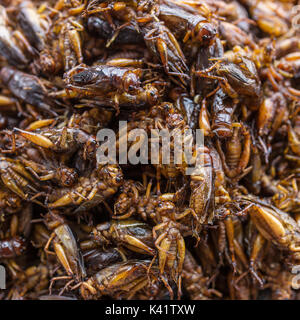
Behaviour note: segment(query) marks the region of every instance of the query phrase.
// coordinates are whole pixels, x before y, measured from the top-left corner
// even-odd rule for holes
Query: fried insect
[[[38,78],[34,76],[14,69],[10,67],[1,68],[0,77],[5,86],[11,91],[13,95],[25,102],[31,105],[35,106],[42,111],[52,115],[56,116],[57,114],[54,109],[54,104],[53,100],[49,96],[47,90],[44,85],[42,81]]]
[[[59,208],[69,206],[75,206],[75,212],[80,212],[94,207],[116,193],[119,187],[123,182],[123,175],[121,169],[116,165],[105,165],[97,171],[96,170],[88,177],[80,177],[77,184],[76,184],[71,188],[66,188],[56,189],[48,195],[49,202],[48,204],[49,208]]]
[[[50,271],[45,265],[41,264],[39,265],[33,265],[29,267],[24,270],[17,270],[17,278],[12,288],[9,290],[8,297],[13,300],[31,299],[35,298],[36,294],[46,291],[49,284]]]
[[[223,168],[224,166],[224,171],[227,176],[231,178],[238,178],[247,174],[251,169],[250,167],[246,169],[250,158],[251,148],[250,150],[251,141],[251,137],[249,132],[244,125],[241,126],[238,124],[233,131],[232,137],[229,138],[226,144],[226,157],[223,152],[220,141],[217,142],[218,151],[222,160]],[[242,146],[239,134],[240,130],[244,138],[244,147],[242,151]]]
[[[57,183],[63,187],[69,187],[73,185],[77,182],[78,178],[78,174],[76,169],[68,167],[64,165],[59,165],[58,159],[53,154],[45,152],[41,153],[36,149],[32,148],[28,148],[26,151],[26,155],[18,157],[21,162],[33,175],[37,179],[41,181],[45,181],[52,180]]]
[[[207,19],[207,17],[201,16],[197,11],[190,8],[186,6],[175,3],[171,1],[163,0],[159,7],[159,11],[158,16],[174,34],[177,39],[186,42],[191,38],[193,42],[203,46],[210,46],[215,39],[217,31],[216,30],[216,26]]]
[[[3,259],[14,258],[23,254],[26,248],[25,241],[22,237],[18,236],[8,239],[1,239],[0,242],[0,259]]]
[[[69,90],[77,91],[80,93],[88,95],[103,95],[108,92],[115,91],[131,93],[136,93],[140,88],[140,78],[142,71],[141,69],[137,69],[121,68],[111,66],[103,65],[96,66],[87,68],[81,67],[75,68],[77,70],[71,71],[70,75],[68,79],[68,84],[66,88]]]
[[[88,249],[90,246],[89,240],[86,247],[86,241],[80,242],[80,248],[82,249],[82,253],[87,272],[88,276],[90,276],[94,274],[100,270],[113,264],[119,262],[126,261],[127,257],[126,253],[121,249],[112,247],[106,248],[104,252],[101,247],[96,247],[92,249]]]
[[[221,294],[217,291],[213,289],[208,289],[208,278],[204,276],[200,265],[198,265],[196,261],[192,255],[189,251],[187,251],[185,257],[183,268],[183,285],[188,293],[191,300],[208,300],[215,295],[221,298]]]
[[[188,67],[186,64],[185,58],[179,44],[174,36],[170,30],[160,22],[150,22],[144,26],[141,26],[141,31],[148,49],[154,57],[159,57],[159,61],[163,66],[166,73],[171,76],[179,77],[181,83],[185,85],[186,81],[189,77],[188,75],[189,71]]]
[[[189,206],[195,212],[201,223],[212,223],[213,219],[213,210],[209,212],[214,207],[213,200],[213,193],[214,187],[213,174],[213,167],[212,160],[209,149],[206,147],[201,147],[196,150],[196,163],[190,178],[190,183],[191,193]]]
[[[261,30],[275,36],[279,36],[288,31],[289,25],[289,16],[288,11],[285,7],[285,5],[281,2],[276,3],[276,4],[271,1],[266,1],[262,3],[256,1],[248,0],[241,1],[248,6],[252,17],[257,23]],[[292,4],[287,4],[286,7],[290,7],[288,6]]]
[[[75,67],[83,62],[83,55],[81,35],[84,29],[80,21],[71,18],[64,20],[58,27],[59,33],[59,37],[58,44],[61,51],[62,56],[64,64],[65,71],[68,71]]]
[[[29,141],[35,145],[57,153],[65,153],[71,155],[75,153],[81,146],[83,149],[83,159],[95,159],[96,148],[99,147],[95,137],[78,128],[69,128],[65,127],[61,129],[51,128],[47,128],[38,129],[34,131],[30,131],[22,130],[18,128],[14,128],[13,132],[19,135]]]
[[[261,83],[257,71],[256,67],[253,61],[239,54],[235,54],[233,58],[226,61],[226,59],[221,62],[217,62],[212,66],[205,70],[199,71],[195,71],[196,76],[205,77],[218,80],[220,85],[227,94],[232,98],[237,98],[238,96],[242,96],[246,98],[251,98],[251,104],[256,105],[260,102],[261,96]],[[216,75],[207,75],[208,72],[215,68]]]
[[[220,138],[226,138],[232,136],[232,116],[235,106],[234,101],[220,88],[216,93],[213,100],[212,105],[212,129],[213,133],[217,135]]]
[[[121,297],[129,299],[138,291],[144,288],[148,283],[148,277],[155,279],[158,277],[157,272],[152,267],[149,273],[148,272],[149,266],[151,262],[150,260],[130,260],[128,261],[114,264],[101,270],[81,285],[81,294],[84,299],[89,299],[92,297],[106,295],[115,298]]]
[[[138,253],[150,255],[155,255],[155,252],[153,248],[153,242],[151,229],[146,223],[131,219],[124,220],[114,220],[110,223],[104,223],[99,225],[92,231],[93,235],[92,242],[96,242],[99,246],[103,245],[113,243],[114,245],[127,247],[126,248]]]
[[[17,20],[24,34],[32,46],[34,46],[37,50],[41,51],[44,49],[45,45],[46,38],[46,34],[49,28],[49,22],[47,18],[42,16],[38,14],[36,9],[31,1],[23,1],[19,7],[19,11],[17,16]]]
[[[67,273],[68,276],[74,276],[77,282],[85,278],[86,274],[82,256],[78,245],[76,241],[72,231],[68,225],[58,214],[54,213],[49,213],[46,217],[45,221],[46,225],[52,232],[44,248],[45,252],[48,254],[53,254],[53,252],[49,251],[50,245],[52,245],[54,249],[54,253],[60,262]]]
[[[121,44],[140,44],[143,42],[143,38],[140,32],[132,25],[123,25],[118,21],[114,21],[114,29],[109,22],[105,20],[98,16],[89,16],[87,19],[87,28],[89,32],[95,36],[108,40],[107,46],[110,46],[112,42],[114,45]]]
[[[0,290],[0,299],[37,300],[128,299],[151,300],[164,299],[227,300],[298,299],[295,267],[299,264],[300,238],[300,103],[300,46],[296,0],[202,0],[34,0],[1,0],[0,11],[0,262],[6,269],[6,290]]]
[[[23,199],[28,199],[29,197],[34,195],[34,193],[38,193],[37,188],[37,184],[34,178],[30,173],[24,166],[20,161],[4,157],[0,157],[0,173],[1,179],[5,186]]]
[[[0,214],[4,214],[4,215],[13,213],[18,212],[21,208],[22,202],[20,197],[16,194],[12,193],[4,188],[5,187],[1,187],[0,190]]]
[[[288,214],[262,202],[254,199],[254,203],[249,205],[247,208],[249,214],[255,225],[264,238],[271,241],[279,248],[283,250],[288,250],[295,259],[299,259],[299,227],[295,220]]]
[[[0,8],[0,55],[6,59],[8,63],[16,67],[23,68],[27,65],[29,61],[23,52],[21,48],[17,45],[17,41],[13,36],[13,31],[9,28],[8,23],[8,19],[7,14],[5,9],[2,5]]]
[[[287,102],[283,95],[279,92],[270,97],[264,99],[258,111],[257,124],[259,135],[264,136],[268,136],[269,142],[273,138],[276,132],[286,117],[287,111]]]

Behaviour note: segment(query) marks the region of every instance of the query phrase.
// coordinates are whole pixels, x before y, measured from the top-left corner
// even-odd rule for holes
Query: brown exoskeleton
[[[236,274],[232,271],[230,270],[227,275],[227,285],[229,292],[229,298],[232,300],[249,300],[254,299],[252,295],[251,279],[247,275],[243,277],[240,276]]]
[[[97,108],[92,108],[87,110],[86,110],[82,113],[74,113],[68,122],[68,127],[71,128],[77,128],[82,130],[92,135],[96,135],[99,129],[110,124],[111,119],[112,121],[113,112],[108,110],[101,110]]]
[[[216,38],[214,43],[208,47],[200,47],[197,51],[191,50],[186,50],[185,54],[186,54],[188,60],[192,62],[191,73],[191,88],[190,92],[191,96],[195,96],[197,94],[201,97],[205,97],[214,91],[216,84],[216,80],[212,78],[206,77],[197,77],[195,70],[210,70],[205,75],[213,76],[215,75],[214,66],[216,59],[221,59],[224,55],[224,48],[222,43],[220,39]]]
[[[22,207],[22,203],[21,199],[17,194],[13,193],[12,193],[3,186],[1,186],[0,189],[0,217],[1,215],[12,214],[18,212]]]
[[[257,124],[259,132],[259,135],[263,136],[267,136],[268,141],[271,141],[279,127],[285,119],[287,115],[287,102],[285,98],[282,93],[278,92],[271,96],[264,99],[258,110]]]
[[[158,250],[159,264],[159,270],[161,275],[168,274],[171,279],[174,280],[178,288],[178,297],[179,299],[182,293],[181,291],[182,273],[185,254],[185,242],[181,234],[183,230],[187,231],[187,228],[185,228],[179,223],[174,221],[167,217],[162,217],[162,222],[153,228],[153,237],[155,241],[155,245]],[[164,282],[167,281],[163,279]]]
[[[118,20],[114,19],[114,24],[115,28],[113,28],[111,24],[107,21],[98,16],[89,16],[87,20],[87,28],[90,33],[100,38],[106,39],[108,41],[106,46],[110,46],[113,42],[114,45],[127,44],[140,44],[143,42],[143,38],[141,34],[136,30],[135,26],[126,24],[122,25]]]
[[[186,93],[182,93],[177,96],[174,100],[175,100],[174,107],[178,109],[183,116],[186,123],[189,127],[193,130],[197,129],[198,124],[198,120],[200,123],[201,110],[199,115],[199,110],[200,106],[193,101]]]
[[[25,241],[22,237],[18,236],[14,236],[14,237],[7,239],[1,239],[0,242],[0,259],[14,258],[23,254],[26,248]]]
[[[220,298],[222,297],[222,294],[216,290],[208,288],[208,282],[209,278],[204,276],[201,266],[197,263],[192,255],[188,250],[186,253],[183,268],[183,286],[188,293],[191,300],[208,300],[214,295]]]
[[[120,248],[108,247],[103,250],[103,248],[99,247],[95,244],[95,248],[90,248],[90,241],[83,241],[79,244],[81,249],[88,276],[92,276],[93,275],[100,270],[113,264],[118,262],[127,261],[128,252]]]
[[[220,263],[223,263],[224,256],[232,268],[235,274],[242,275],[244,271],[249,268],[249,264],[247,254],[244,245],[244,234],[243,225],[239,217],[236,217],[229,214],[223,219],[219,220],[218,247]]]
[[[210,46],[215,39],[217,31],[216,30],[216,26],[207,19],[207,17],[201,16],[197,11],[182,4],[171,2],[173,1],[164,0],[160,5],[158,15],[159,19],[165,22],[166,26],[173,32],[177,39],[186,42],[190,39],[195,43],[199,45],[206,46]]]
[[[197,224],[197,219],[195,214],[192,210],[188,208],[182,211],[178,210],[173,202],[168,200],[174,196],[171,194],[164,194],[158,197],[149,195],[151,183],[145,196],[139,196],[143,191],[138,184],[129,181],[125,183],[125,192],[120,195],[115,205],[115,218],[122,219],[121,213],[125,218],[135,213],[139,214],[145,219],[149,219],[153,221],[155,225],[152,230],[153,235],[153,239],[155,246],[158,251],[159,269],[161,275],[168,275],[168,277],[175,281],[178,287],[178,295],[181,296],[181,277],[182,269],[185,253],[185,242],[182,234],[190,234],[189,228],[183,224],[189,221],[186,217],[190,216],[194,216]],[[194,232],[196,236],[200,226],[199,221],[197,227],[196,225]]]
[[[105,65],[98,65],[90,67],[83,67],[79,66],[72,70],[70,72],[67,78],[67,90],[74,91],[84,95],[91,96],[103,95],[109,92],[114,91],[121,92],[125,92],[133,94],[138,92],[140,88],[140,78],[142,73],[142,69],[137,69],[123,68]]]
[[[90,176],[86,177],[83,176],[78,179],[78,183],[69,188],[59,188],[52,191],[48,196],[49,203],[48,204],[49,208],[57,208],[69,206],[75,206],[75,211],[77,212],[84,211],[97,205],[117,192],[118,188],[123,184],[123,175],[121,169],[116,165],[104,165],[106,166],[99,167],[98,170],[94,170]]]
[[[248,6],[250,13],[252,17],[256,22],[261,30],[277,37],[283,34],[288,30],[291,17],[289,16],[289,12],[293,3],[288,4],[289,9],[285,7],[283,2],[274,2],[269,0],[262,2],[254,0],[243,0],[242,3]]]
[[[19,156],[18,158],[25,168],[31,172],[35,178],[41,181],[45,181],[52,180],[58,184],[63,187],[69,187],[76,183],[78,179],[78,173],[74,168],[70,168],[65,165],[61,164],[59,166],[59,159],[52,153],[42,149],[40,153],[38,149],[31,148],[27,148],[25,156]]]
[[[8,19],[6,11],[4,7],[0,5],[0,55],[6,59],[8,63],[16,67],[24,68],[28,64],[29,60],[25,55],[20,47],[19,47],[11,29],[9,28],[8,23]]]
[[[158,57],[163,66],[165,71],[168,75],[173,76],[179,77],[181,83],[185,85],[186,81],[189,77],[188,75],[189,71],[188,67],[186,64],[184,55],[181,49],[179,44],[171,31],[159,21],[150,22],[144,26],[141,26],[141,31],[144,37],[147,46],[151,53],[154,57]]]
[[[209,151],[212,162],[212,164],[214,179],[214,197],[215,197],[214,201],[216,206],[220,205],[221,204],[225,204],[226,202],[230,202],[231,200],[229,193],[227,189],[226,182],[225,173],[223,169],[221,157],[220,156],[216,149],[210,146]]]
[[[204,98],[202,101],[198,119],[199,124],[198,122],[199,127],[202,131],[205,137],[206,136],[210,136],[212,133],[211,125],[210,120],[210,115],[208,111],[207,104],[207,100]]]
[[[299,200],[300,202],[299,196],[298,179],[295,179],[292,174],[288,179],[284,179],[280,181],[276,184],[276,192],[273,196],[272,199],[272,203],[279,209],[286,212],[291,213],[298,213],[299,209]]]
[[[150,260],[129,260],[129,261],[113,264],[101,270],[86,281],[81,284],[81,294],[84,299],[100,297],[104,295],[107,295],[113,298],[120,298],[120,297],[129,299],[134,296],[136,292],[144,288],[152,281],[157,281],[159,277],[157,266],[152,266],[150,270],[151,262]]]
[[[129,108],[136,110],[137,108],[151,106],[155,105],[159,101],[160,95],[159,91],[154,85],[150,84],[146,84],[138,93],[134,94],[130,94],[125,92],[118,94],[114,91],[107,94],[103,96],[98,96],[91,98],[82,99],[80,100],[84,105],[92,107],[107,107],[116,108],[119,112],[118,107],[125,107]]]
[[[157,195],[150,194],[152,184],[149,183],[146,191],[140,183],[129,180],[124,182],[121,193],[115,203],[114,208],[114,219],[126,219],[134,215],[139,215],[144,221],[151,220],[156,224],[160,223],[163,216],[167,216],[174,221],[180,221],[184,224],[190,224],[186,218],[188,216],[193,216],[195,220],[193,224],[197,222],[196,214],[189,208],[177,208],[175,202],[176,194],[168,193]],[[193,230],[196,234],[197,227]]]
[[[40,51],[44,49],[45,45],[46,37],[50,24],[49,20],[47,19],[45,15],[39,14],[31,1],[23,1],[19,6],[18,10],[17,19],[18,23],[21,27],[22,31],[28,40],[30,44]]]
[[[30,299],[35,299],[37,293],[46,292],[47,288],[49,284],[50,271],[48,266],[42,264],[42,263],[38,265],[33,265],[23,270],[17,265],[13,265],[16,269],[16,279],[14,279],[14,284],[12,288],[8,291],[7,299],[15,300]]]
[[[46,254],[56,255],[57,258],[62,265],[66,272],[68,276],[53,278],[51,282],[62,279],[71,279],[67,286],[74,281],[81,281],[86,277],[86,273],[83,260],[80,249],[76,241],[72,231],[70,227],[60,215],[54,212],[51,212],[46,215],[45,219],[45,223],[48,229],[52,231],[52,233],[49,238],[44,248]],[[49,250],[51,244],[53,246],[54,252],[50,251]]]
[[[113,243],[115,245],[119,246],[123,246],[132,251],[142,254],[151,255],[155,256],[155,251],[153,248],[153,238],[150,226],[143,222],[131,219],[127,219],[125,220],[113,220],[112,222],[108,222],[100,224],[93,229],[91,238],[90,242],[95,243],[98,245],[103,246]],[[85,242],[85,246],[87,245]]]
[[[13,95],[25,102],[32,105],[45,112],[52,115],[56,116],[57,114],[53,109],[54,105],[54,101],[50,98],[43,82],[37,77],[17,70],[10,67],[1,68],[0,77],[5,86],[11,91]]]
[[[22,130],[18,128],[14,128],[13,133],[15,133],[36,145],[54,152],[59,154],[60,153],[65,153],[65,157],[67,155],[71,156],[82,146],[83,158],[88,159],[94,160],[95,158],[96,149],[98,145],[95,136],[89,134],[78,128],[71,128],[65,127],[58,129],[59,128],[44,127],[46,128],[37,129],[33,131]]]
[[[193,171],[190,177],[190,183],[191,193],[189,205],[191,209],[195,212],[201,223],[212,223],[213,217],[213,210],[210,212],[214,205],[213,202],[213,192],[214,187],[213,174],[213,168],[212,159],[210,154],[210,150],[206,147],[199,147],[195,152],[196,163]]]
[[[163,155],[162,152],[163,148],[160,136],[162,137],[160,131],[164,129],[171,130],[172,135],[177,136],[183,135],[187,132],[188,139],[193,137],[187,130],[190,128],[187,126],[183,116],[171,103],[161,103],[163,104],[153,106],[148,112],[144,111],[141,111],[133,115],[131,121],[128,122],[127,130],[127,134],[134,129],[144,129],[150,137],[149,142],[157,145],[158,147],[152,155],[157,159],[154,165],[157,170],[158,181],[161,174],[170,180],[168,186],[176,183],[176,178],[184,171],[186,166],[185,161],[181,161],[182,163],[177,165],[175,162],[175,145],[177,140],[171,143],[170,150],[171,151],[169,164],[164,164],[162,159]],[[125,132],[120,132],[117,142],[117,146],[119,150],[123,140],[126,136]],[[122,149],[119,155],[122,155]]]
[[[219,140],[217,142],[217,146],[222,162],[225,174],[231,178],[239,179],[243,176],[249,173],[251,167],[246,168],[248,164],[250,158],[251,148],[251,137],[249,132],[245,125],[241,124],[236,124],[236,126],[233,124],[234,127],[232,137],[228,138],[226,145],[226,156],[222,149],[221,144]],[[241,140],[239,135],[240,131],[244,137],[244,146],[242,151],[242,145]]]
[[[5,219],[2,226],[2,220],[0,223],[0,260],[5,259],[12,259],[22,255],[27,248],[28,243],[26,239],[27,239],[30,234],[31,230],[31,226],[30,224],[32,216],[32,204],[26,204],[21,212],[14,213],[13,215],[5,217]]]
[[[259,103],[261,98],[261,84],[258,75],[256,67],[253,61],[246,57],[237,53],[232,56],[234,57],[229,57],[224,60],[220,62],[217,62],[206,70],[198,71],[194,71],[197,76],[209,78],[219,80],[219,84],[228,95],[232,98],[236,99],[242,97],[248,99],[252,106],[257,108],[257,103]],[[208,73],[215,69],[216,75],[209,75]]]
[[[287,76],[291,76],[296,78],[299,77],[300,69],[300,53],[298,52],[293,52],[288,54],[278,61],[275,62],[276,67],[277,66],[279,74],[281,71]]]
[[[229,97],[224,91],[221,87],[214,96],[212,103],[212,132],[217,135],[218,138],[226,138],[231,136],[232,132],[232,117],[235,106],[234,100]]]
[[[297,52],[299,47],[299,39],[296,35],[295,33],[288,37],[283,37],[282,39],[278,39],[278,41],[276,41],[275,50],[276,48],[275,54],[277,59],[279,59],[293,52]]]
[[[289,214],[278,209],[261,201],[249,198],[249,201],[246,197],[248,205],[245,209],[249,214],[256,227],[265,239],[269,240],[276,246],[280,249],[289,252],[297,261],[299,258],[300,244],[300,231],[299,226],[297,223]]]
[[[290,120],[288,120],[287,123],[288,142],[288,146],[289,148],[295,156],[294,160],[298,160],[298,158],[300,155],[300,141],[298,132],[294,128]],[[288,156],[289,155],[285,156],[288,157]],[[290,158],[293,159],[293,157]]]
[[[37,190],[38,186],[36,181],[29,171],[25,167],[20,161],[4,157],[0,157],[0,174],[2,181],[6,187],[19,196],[23,199],[27,199],[32,196],[38,192]]]
[[[257,49],[257,46],[250,35],[249,35],[239,27],[232,23],[231,23],[223,21],[220,24],[220,32],[221,36],[225,39],[227,44],[231,47],[238,46],[238,45],[249,46],[253,49]]]
[[[63,58],[64,66],[65,71],[68,71],[75,67],[83,62],[82,44],[81,35],[84,29],[84,28],[80,21],[76,20],[72,17],[63,20],[62,22],[59,21],[55,31],[59,36],[58,44],[60,49],[62,58]]]

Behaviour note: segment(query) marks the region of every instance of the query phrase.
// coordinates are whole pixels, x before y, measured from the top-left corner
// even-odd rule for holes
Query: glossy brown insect
[[[199,300],[253,300],[274,299],[299,300],[292,269],[299,264],[300,238],[300,114],[300,45],[296,0],[202,0],[66,0],[40,1],[1,0],[0,9],[0,261],[6,268],[6,290],[0,290],[0,299],[37,300],[127,299],[148,300],[168,299]]]

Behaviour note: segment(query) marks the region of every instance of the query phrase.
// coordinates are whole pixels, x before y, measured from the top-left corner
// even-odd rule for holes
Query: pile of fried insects
[[[300,23],[298,2],[291,0],[119,0],[58,0],[42,1],[1,0],[0,15],[0,263],[6,272],[6,290],[0,290],[0,299],[211,299],[299,299],[294,271],[300,263],[300,94]],[[192,133],[190,143],[193,155],[201,156],[204,161],[197,163],[197,174],[186,174],[187,161],[175,162],[176,152],[174,143],[170,143],[170,161],[151,163],[149,154],[147,163],[98,162],[97,152],[105,142],[97,138],[100,129],[110,129],[115,135],[115,145],[138,153],[137,141],[124,141],[132,129],[142,129],[149,135],[156,129]],[[200,128],[204,136],[204,145],[199,146],[195,141]],[[119,121],[126,121],[125,134],[119,131]],[[155,137],[139,142],[150,147]],[[117,149],[117,160],[124,154]]]

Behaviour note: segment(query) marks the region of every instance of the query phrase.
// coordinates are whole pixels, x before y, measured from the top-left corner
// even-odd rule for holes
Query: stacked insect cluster
[[[247,0],[234,1],[204,0],[80,0],[36,1],[1,0],[0,15],[0,262],[6,269],[6,290],[0,290],[0,299],[280,299],[298,299],[298,293],[294,284],[295,270],[300,263],[300,113],[300,28],[297,19],[297,1]],[[142,142],[150,146],[154,139],[150,134],[154,129],[193,133],[191,143],[193,154],[203,156],[196,175],[186,175],[187,161],[177,164],[175,148],[171,142],[169,164],[155,163],[139,164],[100,163],[95,155],[103,143],[97,139],[98,130],[106,128],[116,132],[116,146],[124,146],[124,138],[132,129],[143,129],[151,138]],[[204,147],[195,143],[197,128],[204,134]],[[118,131],[118,121],[127,121],[125,135]],[[134,146],[134,142],[127,142],[127,151]]]

